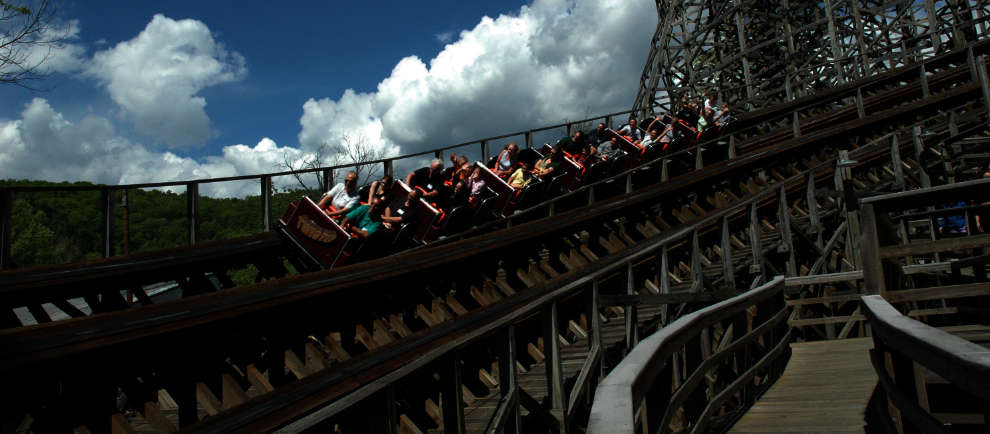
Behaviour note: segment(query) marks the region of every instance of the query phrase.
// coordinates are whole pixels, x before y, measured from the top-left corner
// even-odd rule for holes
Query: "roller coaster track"
[[[252,265],[259,270],[256,281],[289,275],[288,262],[296,272],[313,271],[310,265],[300,259],[291,247],[282,245],[274,233],[268,232],[253,236],[75,264],[0,272],[0,311],[4,312],[0,325],[14,327],[22,324],[14,310],[20,308],[24,317],[28,311],[36,323],[52,322],[51,310],[62,311],[67,318],[128,308],[134,299],[142,306],[156,303],[143,288],[154,284],[178,286],[182,291],[172,291],[172,296],[188,296],[229,289],[235,286],[228,276],[230,270]],[[628,191],[654,185],[676,175],[703,169],[704,158],[719,160],[770,147],[774,143],[829,128],[834,123],[856,118],[859,112],[873,112],[905,97],[910,90],[896,88],[901,84],[925,75],[920,86],[924,95],[966,73],[966,68],[956,66],[951,74],[926,75],[963,62],[971,63],[967,57],[982,54],[987,44],[976,44],[971,52],[962,50],[930,60],[926,63],[885,73],[864,81],[828,89],[808,97],[743,115],[735,127],[714,141],[701,144],[699,154],[694,147],[669,155],[666,160],[657,162],[663,169],[647,165],[628,175]],[[555,209],[573,208],[589,202],[575,197],[591,193],[601,197],[622,193],[619,176],[554,201]],[[447,239],[451,240],[485,234],[514,220],[521,221],[545,214],[546,206],[536,208],[513,219],[503,219]],[[688,183],[703,184],[704,177],[690,178]],[[43,309],[44,303],[50,303],[55,309]],[[828,106],[836,104],[845,105],[840,110]],[[71,303],[72,299],[83,299],[84,303]]]
[[[382,390],[390,402],[387,426],[465,425],[464,413],[484,397],[466,386],[458,372],[484,368],[488,387],[514,379],[517,366],[491,354],[490,335],[508,333],[508,355],[524,342],[533,363],[517,369],[532,373],[564,341],[575,346],[602,317],[610,324],[624,324],[624,338],[604,341],[633,346],[641,324],[645,330],[748,285],[737,282],[765,277],[766,269],[795,276],[802,265],[818,268],[793,243],[827,256],[830,249],[820,244],[826,226],[843,219],[842,195],[815,192],[835,174],[832,156],[851,148],[858,165],[872,175],[859,189],[888,189],[892,178],[904,185],[936,173],[943,161],[925,162],[950,138],[984,132],[986,87],[977,83],[972,61],[988,47],[984,44],[927,61],[924,68],[908,67],[753,114],[739,122],[750,126],[697,148],[678,152],[523,213],[431,247],[331,270],[275,279],[225,291],[207,291],[175,301],[119,310],[95,297],[127,290],[132,278],[158,269],[165,276],[194,266],[213,271],[243,261],[286,254],[270,234],[194,249],[181,249],[87,265],[21,272],[4,272],[5,295],[28,307],[71,297],[88,297],[107,307],[101,314],[0,331],[0,369],[10,379],[3,427],[27,425],[38,431],[86,428],[95,433],[143,427],[160,432],[178,428],[192,432],[255,431],[336,424],[358,433],[373,425],[360,408],[364,399]],[[622,303],[581,317],[565,303],[592,280],[596,289],[653,287],[672,307],[642,312]],[[518,392],[514,397],[538,420],[566,428],[576,423],[577,405],[559,405],[565,392],[562,371],[544,392],[552,411],[541,411],[540,394]],[[652,280],[638,276],[637,252],[659,246],[665,249],[662,273]],[[890,167],[892,148],[907,154],[917,140],[916,155]],[[543,321],[542,343],[528,329],[526,321]],[[109,398],[119,392],[128,401],[119,407],[139,413],[125,415]],[[705,166],[703,161],[717,152],[731,158]],[[752,258],[727,254],[733,247],[754,252]],[[803,211],[787,199],[807,194]],[[788,215],[806,215],[792,223],[801,230],[792,235]],[[386,380],[402,387],[378,381],[400,370],[404,375]],[[830,206],[808,206],[821,196]],[[776,224],[765,219],[783,209]],[[541,319],[551,300],[550,321]],[[856,180],[845,177],[848,195]],[[568,321],[567,333],[558,329],[560,321]],[[919,177],[904,176],[904,166]]]

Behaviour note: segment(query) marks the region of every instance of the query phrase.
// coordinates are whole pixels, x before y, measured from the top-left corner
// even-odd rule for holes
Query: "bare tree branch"
[[[0,0],[0,84],[11,84],[34,89],[29,83],[46,77],[49,73],[41,66],[51,57],[53,48],[62,41],[54,35],[52,23],[55,17],[55,7],[51,0]],[[38,52],[44,52],[39,57]]]
[[[387,149],[375,146],[365,135],[359,133],[354,135],[344,134],[339,143],[331,144],[324,142],[313,153],[300,160],[296,160],[287,152],[283,153],[281,162],[276,165],[278,169],[294,171],[299,170],[317,169],[334,166],[355,165],[352,170],[358,173],[360,183],[366,183],[383,174],[383,166],[379,164],[359,164],[366,162],[379,160],[387,158]],[[293,174],[300,188],[309,191],[318,190],[324,183],[322,171],[315,171],[317,185],[313,189],[304,179],[308,174]]]

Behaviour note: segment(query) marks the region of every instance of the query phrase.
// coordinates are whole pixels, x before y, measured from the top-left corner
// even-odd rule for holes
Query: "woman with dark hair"
[[[394,178],[389,174],[385,174],[381,179],[372,183],[370,187],[366,203],[371,203],[373,197],[379,197],[383,199],[391,192],[394,184]]]

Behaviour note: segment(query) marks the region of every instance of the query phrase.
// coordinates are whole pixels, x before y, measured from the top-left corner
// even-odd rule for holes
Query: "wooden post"
[[[729,140],[728,155],[728,159],[732,159],[736,158],[737,153],[736,144],[736,136],[734,135],[730,135]]]
[[[566,414],[566,402],[564,390],[564,382],[560,354],[560,350],[557,301],[553,301],[544,313],[543,322],[543,334],[545,353],[544,365],[545,363],[548,395],[551,401],[551,405],[554,410],[563,410],[563,414]]]
[[[333,178],[334,176],[333,169],[326,168],[322,170],[322,183],[321,187],[323,193],[328,192],[332,188],[333,184]]]
[[[657,264],[657,283],[660,294],[668,294],[670,291],[670,283],[668,273],[668,261],[666,245],[661,248],[661,252],[657,259],[658,263]],[[669,304],[660,304],[660,319],[658,325],[657,330],[667,325],[669,321]]]
[[[387,385],[382,395],[385,407],[385,428],[384,432],[390,434],[398,434],[399,415],[396,406],[396,397],[395,390],[393,385]]]
[[[898,137],[895,133],[893,136],[892,134],[891,153],[891,162],[895,177],[895,181],[902,192],[906,189],[906,185],[904,177],[903,166],[900,154],[900,149]]]
[[[500,332],[496,339],[499,357],[498,362],[499,390],[500,396],[503,400],[508,399],[514,394],[518,393],[518,373],[516,367],[516,345],[514,329],[514,325],[509,325]],[[509,409],[509,423],[507,424],[505,432],[508,434],[516,434],[521,433],[521,418],[519,400],[515,399],[516,404]]]
[[[862,87],[858,87],[856,93],[856,97],[855,101],[857,110],[858,117],[861,119],[866,117],[864,105],[863,100]]]
[[[481,149],[482,163],[486,165],[491,156],[490,153],[489,141],[484,139],[481,143]]]
[[[383,174],[393,176],[394,179],[393,159],[388,159],[383,162]]]
[[[747,53],[746,42],[746,36],[742,14],[743,8],[740,8],[735,14],[735,19],[739,44],[739,53]],[[748,57],[744,54],[741,59],[744,76],[744,80],[746,84],[746,93],[748,102],[754,100],[754,94]]]
[[[879,243],[877,234],[876,217],[874,209],[872,204],[864,204],[862,207],[862,233],[860,237],[862,253],[862,266],[865,284],[867,293],[884,295],[885,289],[884,276],[879,253]]]
[[[844,203],[846,213],[847,229],[847,256],[857,269],[861,263],[859,252],[859,241],[858,237],[860,233],[859,210],[858,203],[853,188],[851,168],[856,162],[849,159],[848,151],[840,151],[839,161],[837,162],[836,177],[836,189],[843,193]]]
[[[123,255],[130,255],[129,244],[129,196],[127,188],[121,191],[122,225],[122,233]],[[130,302],[130,297],[127,298],[128,302]]]
[[[915,161],[918,163],[918,175],[922,188],[926,188],[931,187],[931,182],[924,165],[924,160],[922,156],[923,150],[923,144],[921,140],[921,130],[919,125],[912,128],[912,134],[914,146]]]
[[[533,135],[532,130],[525,132],[525,142],[526,148],[532,148],[533,146]]]
[[[630,351],[639,342],[638,329],[637,306],[631,303],[624,306],[625,312],[624,318],[625,326],[626,352]],[[635,285],[632,261],[626,264],[626,295],[637,295]]]
[[[762,243],[759,226],[759,222],[756,202],[755,201],[750,204],[749,223],[750,223],[749,234],[752,256],[752,264],[750,268],[750,273],[761,275],[765,281],[762,250]]]
[[[198,183],[192,182],[186,185],[187,204],[188,240],[189,245],[193,245],[197,243],[199,231],[199,202]]]
[[[114,212],[113,189],[105,187],[101,189],[101,213],[103,222],[102,227],[103,237],[103,254],[106,259],[114,255],[113,235],[114,229],[114,223],[115,217]]]
[[[668,166],[669,161],[667,158],[663,158],[661,162],[661,179],[660,177],[661,182],[665,182],[668,181],[669,177],[669,173]]]
[[[836,63],[834,66],[839,84],[845,83],[846,79],[842,67],[841,63],[843,56],[838,44],[839,44],[836,33],[836,26],[834,20],[835,10],[831,0],[825,0],[825,13],[827,20],[827,29],[832,49],[832,53]]]
[[[10,267],[11,263],[10,257],[12,240],[11,239],[12,211],[13,204],[12,191],[5,189],[0,189],[0,271]]]
[[[966,51],[967,55],[967,65],[969,66],[971,79],[974,82],[979,82],[979,75],[977,69],[976,63],[976,59],[974,55],[973,46],[968,46]]]
[[[819,248],[823,248],[823,230],[820,219],[815,189],[815,177],[814,173],[809,173],[807,178],[806,199],[809,218],[809,229],[816,234],[816,244]]]
[[[732,259],[731,233],[729,230],[728,216],[724,216],[720,219],[722,220],[721,229],[721,244],[720,246],[722,259],[723,277],[724,286],[730,290],[735,290],[735,284],[734,267]]]
[[[923,98],[928,98],[930,95],[928,80],[926,69],[924,63],[919,65],[919,77],[921,85],[922,95]]]
[[[778,223],[782,238],[782,246],[784,250],[788,255],[788,259],[786,265],[786,273],[789,278],[797,275],[794,249],[793,242],[793,238],[790,225],[790,217],[786,194],[786,187],[782,186],[779,190],[778,210],[779,214]]]
[[[261,186],[261,195],[262,217],[262,231],[271,231],[272,226],[271,217],[272,182],[271,175],[264,175],[260,178]]]
[[[988,114],[990,114],[990,84],[988,84],[988,80],[985,61],[985,55],[978,56],[978,63],[976,67],[982,92],[984,98],[984,102],[987,106]]]
[[[701,248],[699,238],[698,229],[692,230],[691,253],[691,280],[692,278],[691,292],[701,292],[704,287],[702,267],[700,259],[700,250]]]
[[[465,432],[463,405],[462,377],[461,360],[459,353],[455,350],[451,356],[447,357],[443,363],[444,366],[441,373],[442,413],[443,419],[444,433],[461,433]]]
[[[796,138],[801,137],[801,132],[798,112],[794,111],[792,114],[792,127],[793,137]]]

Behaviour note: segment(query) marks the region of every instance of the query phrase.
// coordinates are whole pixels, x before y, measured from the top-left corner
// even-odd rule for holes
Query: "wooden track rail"
[[[322,273],[296,276],[145,307],[0,332],[0,371],[11,374],[12,382],[4,393],[17,395],[11,416],[29,415],[58,429],[86,426],[93,432],[130,424],[110,402],[87,397],[112,395],[119,388],[148,425],[167,426],[159,414],[177,403],[176,428],[209,431],[279,427],[297,418],[317,414],[349,424],[360,406],[379,399],[399,404],[386,408],[387,424],[369,431],[424,424],[422,404],[428,394],[427,411],[438,426],[466,426],[462,402],[472,399],[461,387],[469,369],[485,368],[490,383],[519,385],[515,392],[503,387],[494,428],[509,428],[520,415],[568,430],[573,426],[602,368],[613,363],[603,343],[595,353],[595,321],[625,324],[620,352],[633,348],[640,335],[700,306],[712,291],[747,287],[743,282],[778,271],[789,276],[813,267],[818,255],[803,254],[806,233],[819,231],[811,216],[820,206],[796,203],[816,201],[815,186],[836,169],[831,160],[816,158],[824,146],[833,151],[854,139],[885,138],[872,146],[861,146],[851,153],[857,167],[884,167],[891,154],[911,141],[908,133],[891,146],[889,131],[918,124],[926,133],[947,135],[944,126],[951,120],[981,119],[987,109],[979,103],[981,87],[957,77],[926,98],[900,89],[903,104],[799,135],[721,163],[668,179],[657,187],[640,189],[492,233]],[[654,314],[632,302],[599,310],[597,292],[610,297],[649,291],[657,294],[698,293],[697,300],[671,300]],[[577,386],[566,387],[560,353],[584,332],[591,353],[578,372]],[[528,372],[541,364],[547,375],[541,392],[528,388],[516,366]],[[686,188],[703,183],[717,187],[713,190],[695,190],[685,198]],[[886,176],[867,181],[877,186],[896,177]],[[838,184],[854,185],[859,179],[845,177]],[[212,416],[198,424],[200,410]],[[308,426],[326,426],[317,416]],[[751,254],[731,255],[733,249]]]

